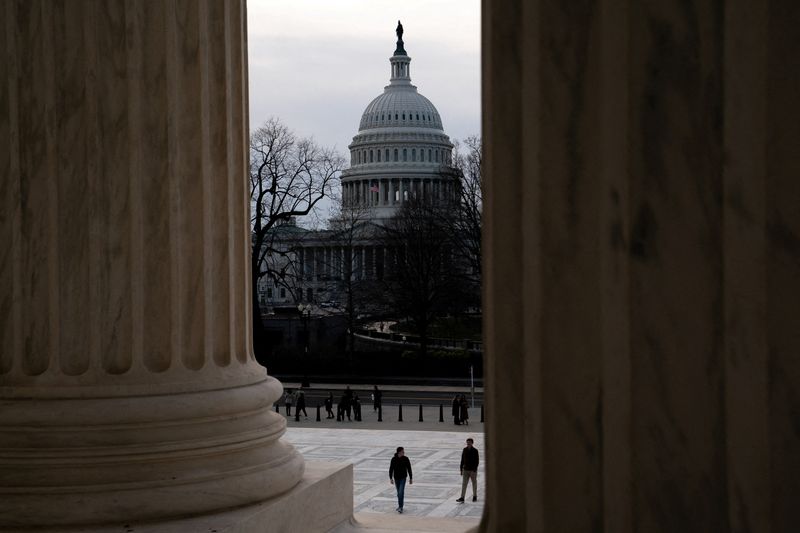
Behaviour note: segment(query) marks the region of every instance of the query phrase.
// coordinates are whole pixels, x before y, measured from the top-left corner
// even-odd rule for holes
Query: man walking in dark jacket
[[[468,483],[471,479],[472,482],[473,502],[477,501],[477,471],[479,463],[479,454],[476,448],[473,447],[473,439],[469,437],[466,441],[466,446],[462,452],[460,467],[462,478],[462,490],[460,498],[455,501],[462,503],[464,502]]]
[[[397,490],[398,502],[397,512],[403,514],[404,494],[406,479],[408,477],[409,484],[413,484],[413,475],[411,465],[409,459],[404,456],[404,447],[398,447],[395,454],[391,460],[389,471],[390,483],[395,485]]]

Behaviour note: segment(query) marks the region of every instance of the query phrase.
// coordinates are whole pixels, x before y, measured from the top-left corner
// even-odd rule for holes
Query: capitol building
[[[358,131],[350,144],[350,167],[341,173],[341,216],[356,215],[359,226],[356,239],[341,243],[341,221],[332,220],[328,230],[308,230],[289,222],[277,228],[281,245],[294,251],[289,260],[294,264],[287,270],[292,277],[288,283],[278,284],[267,276],[259,280],[259,297],[262,308],[291,305],[302,302],[335,306],[341,302],[341,284],[346,275],[358,281],[380,280],[384,278],[388,264],[386,251],[376,238],[380,227],[385,225],[408,199],[418,199],[442,205],[454,204],[457,196],[458,178],[452,163],[453,145],[444,130],[442,119],[437,109],[411,82],[411,60],[404,47],[402,24],[398,23],[396,48],[390,59],[390,78],[382,93],[369,102],[361,116]],[[288,261],[281,257],[267,260]]]

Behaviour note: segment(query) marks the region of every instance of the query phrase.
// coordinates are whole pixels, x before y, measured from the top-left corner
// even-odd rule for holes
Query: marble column
[[[800,110],[800,10],[794,0],[720,0],[569,3],[528,0],[489,0],[483,4],[483,75],[485,167],[484,297],[487,394],[486,470],[488,498],[482,531],[705,532],[709,531],[786,532],[798,529],[800,483],[800,339],[798,321],[800,294]]]
[[[302,477],[304,465],[301,455],[280,439],[286,422],[270,408],[283,389],[252,357],[247,166],[246,19],[244,1],[154,2],[111,1],[74,3],[28,0],[3,2],[0,11],[0,179],[0,433],[0,525],[13,528],[151,520],[207,513],[258,502],[289,491]]]

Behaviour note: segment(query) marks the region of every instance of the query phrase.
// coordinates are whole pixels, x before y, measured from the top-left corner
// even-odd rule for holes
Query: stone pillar
[[[794,0],[650,1],[628,3],[605,0],[565,10],[560,3],[531,0],[489,0],[483,4],[483,80],[486,189],[484,247],[487,408],[487,505],[483,531],[705,532],[710,531],[786,532],[797,529],[800,461],[800,340],[798,318],[800,295],[800,106],[800,10]]]
[[[280,440],[286,421],[269,408],[281,393],[281,385],[256,362],[252,354],[248,223],[245,13],[244,1],[172,3],[111,1],[74,4],[31,0],[2,2],[0,12],[0,168],[0,458],[0,525],[13,528],[150,520],[218,511],[268,499],[292,488],[303,476],[303,457]]]

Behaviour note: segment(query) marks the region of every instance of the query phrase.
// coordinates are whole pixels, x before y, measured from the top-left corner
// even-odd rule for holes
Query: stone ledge
[[[395,533],[399,532],[410,533],[473,533],[478,532],[479,520],[466,518],[436,518],[394,514],[356,513],[350,520],[332,529],[327,533]]]
[[[330,463],[319,461],[306,461],[305,472],[300,483],[288,492],[259,504],[242,507],[225,512],[155,523],[122,522],[101,527],[22,530],[0,528],[1,533],[14,533],[28,531],[39,533],[255,533],[301,533],[326,532],[353,517],[353,468],[351,464]]]

